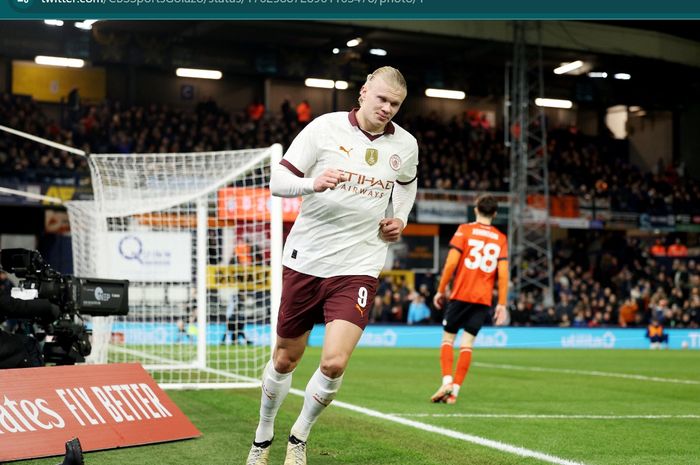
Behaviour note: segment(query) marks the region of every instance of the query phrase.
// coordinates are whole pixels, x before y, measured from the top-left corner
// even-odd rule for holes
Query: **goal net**
[[[75,276],[130,280],[128,316],[92,317],[93,351],[88,361],[96,363],[141,362],[162,386],[169,388],[247,387],[257,385],[261,371],[269,356],[281,284],[282,209],[280,200],[270,196],[268,187],[270,166],[282,157],[282,146],[276,145],[269,148],[218,152],[151,154],[94,154],[89,157],[95,200],[67,203],[72,233]]]

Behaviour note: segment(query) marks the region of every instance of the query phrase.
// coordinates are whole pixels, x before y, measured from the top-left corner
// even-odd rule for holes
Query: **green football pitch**
[[[308,465],[394,464],[399,465],[524,465],[553,463],[575,465],[700,465],[700,351],[495,350],[478,348],[457,405],[432,404],[427,400],[440,383],[438,349],[356,349],[336,402],[326,410],[316,425],[308,442]],[[259,389],[231,390],[168,391],[171,397],[202,432],[201,438],[183,441],[85,454],[85,465],[243,465],[257,422]],[[296,390],[289,395],[278,416],[270,464],[282,465],[288,432],[301,407],[302,399]],[[318,362],[320,351],[311,347],[294,375],[293,388],[302,390]],[[19,464],[56,465],[58,458],[15,462]]]

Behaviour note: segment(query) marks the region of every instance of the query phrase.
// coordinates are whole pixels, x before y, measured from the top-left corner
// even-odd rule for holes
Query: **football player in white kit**
[[[349,359],[365,328],[376,290],[378,276],[384,264],[389,243],[398,241],[405,226],[416,196],[418,152],[416,139],[392,121],[407,94],[406,81],[397,69],[385,66],[370,74],[360,91],[359,109],[322,115],[311,122],[294,140],[279,165],[273,168],[270,186],[273,195],[284,197],[303,196],[300,214],[288,236],[283,253],[283,287],[277,329],[277,340],[273,356],[263,372],[260,419],[246,465],[267,465],[274,432],[274,419],[291,385],[292,373],[303,355],[311,329],[315,323],[325,322],[325,338],[319,367],[308,382],[302,411],[292,427],[287,446],[285,465],[306,465],[306,444],[312,425],[335,397]],[[391,199],[393,216],[385,217]]]

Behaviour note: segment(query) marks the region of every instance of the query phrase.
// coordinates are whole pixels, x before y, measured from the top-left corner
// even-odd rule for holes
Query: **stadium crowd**
[[[513,325],[596,326],[644,326],[655,317],[670,327],[700,327],[700,264],[686,257],[675,259],[653,256],[639,239],[612,236],[562,240],[556,243],[554,305],[545,308],[539,295],[523,292],[516,303],[511,300]],[[33,99],[0,93],[0,124],[94,153],[188,152],[261,147],[280,142],[286,147],[309,118],[310,106],[295,112],[287,100],[279,111],[268,111],[258,102],[235,112],[225,110],[212,100],[201,102],[190,111],[157,104],[127,107],[116,101],[83,107],[65,117],[61,123],[49,117]],[[550,192],[555,195],[570,195],[607,200],[613,211],[700,214],[700,182],[685,175],[682,166],[658,167],[652,172],[645,172],[625,161],[612,140],[588,137],[571,128],[550,131],[548,143],[550,158]],[[485,119],[466,114],[443,122],[436,112],[426,115],[405,117],[400,123],[418,138],[421,159],[419,181],[421,188],[481,191],[508,191],[509,157],[501,130],[491,127]],[[17,137],[0,137],[0,176],[24,182],[40,181],[44,177],[85,177],[90,173],[84,159]],[[386,280],[380,284],[370,321],[409,324],[438,323],[442,316],[432,307],[436,276],[420,275],[417,290]]]
[[[213,100],[202,101],[192,110],[177,109],[166,105],[127,106],[114,102],[85,106],[65,117],[62,124],[51,118],[30,98],[0,93],[0,124],[94,153],[161,153],[239,149],[267,146],[277,142],[287,146],[309,117],[309,108],[297,114],[287,101],[278,112],[265,111],[264,106],[252,104],[236,112],[226,111]],[[644,172],[624,160],[612,139],[587,137],[573,128],[551,130],[548,136],[550,191],[553,195],[575,195],[590,199],[601,199],[615,211],[667,214],[674,212],[700,214],[700,182],[685,175],[683,166],[657,166],[653,172]],[[447,123],[433,112],[424,116],[408,116],[401,123],[418,138],[421,157],[419,184],[422,188],[480,191],[508,191],[510,155],[504,145],[502,132],[475,116],[452,117]],[[14,137],[0,139],[0,176],[32,181],[42,177],[68,177],[87,174],[87,161],[62,151]]]
[[[597,234],[586,244],[577,237],[557,242],[555,248],[554,305],[544,306],[542,297],[533,292],[522,293],[516,302],[512,302],[512,325],[527,325],[590,327],[608,326],[637,327],[645,326],[655,319],[667,327],[684,328],[700,328],[700,267],[694,259],[686,257],[653,256],[646,245],[637,238],[614,234]]]
[[[613,211],[657,214],[661,215],[676,212],[700,214],[700,182],[685,175],[683,166],[665,166],[659,162],[653,171],[645,172],[626,161],[619,142],[607,137],[589,137],[580,133],[575,127],[551,130],[548,134],[550,193],[554,195],[573,195],[582,197],[589,201],[596,199],[604,205],[609,205]],[[418,138],[422,155],[419,180],[421,187],[428,188],[480,191],[508,191],[510,155],[504,144],[503,132],[474,117],[454,117],[443,123],[435,112],[427,116],[415,117],[405,121],[406,128]]]

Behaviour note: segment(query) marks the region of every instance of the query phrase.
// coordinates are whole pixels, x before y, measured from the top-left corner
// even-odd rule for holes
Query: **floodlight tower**
[[[514,21],[514,44],[513,61],[506,69],[505,122],[506,145],[510,150],[511,157],[510,170],[510,201],[508,231],[509,247],[513,292],[516,298],[523,292],[541,291],[545,307],[553,304],[553,273],[551,231],[549,219],[549,196],[547,138],[544,109],[535,105],[535,98],[544,96],[540,23]],[[537,38],[537,43],[528,49],[527,41],[528,32]],[[529,52],[536,56],[528,57]]]

